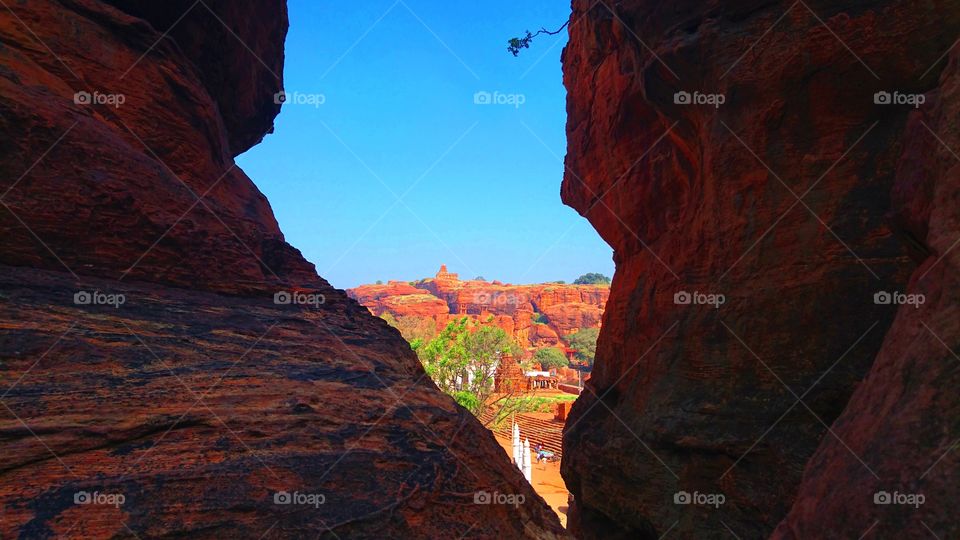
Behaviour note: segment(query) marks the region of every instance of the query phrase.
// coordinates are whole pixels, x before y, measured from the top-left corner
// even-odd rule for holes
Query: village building
[[[561,381],[555,371],[530,370],[525,372],[518,361],[512,355],[506,354],[501,358],[494,376],[495,393],[526,393],[536,390],[557,390]]]

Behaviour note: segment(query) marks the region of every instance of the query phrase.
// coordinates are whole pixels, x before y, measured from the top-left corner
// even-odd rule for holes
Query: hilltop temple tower
[[[438,282],[450,283],[459,281],[459,277],[457,273],[452,273],[448,272],[445,264],[441,264],[439,271],[435,274],[435,280]]]

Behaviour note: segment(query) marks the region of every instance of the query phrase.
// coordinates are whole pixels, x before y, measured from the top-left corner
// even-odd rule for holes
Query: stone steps
[[[521,434],[521,439],[529,439],[531,446],[531,452],[538,442],[543,444],[546,450],[552,452],[559,457],[562,457],[562,437],[563,423],[556,422],[530,417],[521,413],[516,415],[515,419],[520,428]],[[499,426],[495,427],[491,425],[494,418],[494,413],[489,411],[480,416],[481,422],[495,433],[508,439],[512,437],[512,424],[510,418],[505,419]]]

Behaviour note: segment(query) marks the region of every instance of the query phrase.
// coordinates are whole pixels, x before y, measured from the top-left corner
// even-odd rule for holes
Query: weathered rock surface
[[[410,283],[394,281],[383,284],[371,284],[349,289],[346,293],[379,316],[386,312],[396,317],[416,317],[432,319],[440,329],[454,318],[465,316],[471,319],[486,320],[492,316],[494,324],[502,328],[526,349],[565,344],[564,337],[583,328],[599,327],[611,288],[601,285],[574,285],[553,283],[526,285],[513,285],[477,280],[460,280],[456,274],[447,273],[444,265],[437,276]],[[539,323],[533,322],[536,316],[542,316]]]
[[[209,84],[201,74],[214,72],[213,66],[193,63],[195,58],[216,64],[203,53],[191,54],[205,45],[176,42],[145,22],[94,0],[73,0],[66,3],[32,2],[13,12],[2,10],[3,75],[0,79],[0,126],[5,134],[0,164],[4,179],[4,212],[0,213],[0,262],[68,271],[117,279],[158,281],[184,287],[239,292],[285,281],[319,284],[313,266],[284,241],[267,200],[232,160],[245,145],[231,142],[231,137],[268,129],[272,120],[256,120],[250,111],[234,117],[222,89]],[[260,68],[244,78],[242,70],[224,72],[239,77],[221,82],[235,93],[249,92],[244,101],[270,104],[275,115],[273,95],[282,82]],[[251,52],[230,35],[236,46],[216,45],[213,50],[230,52],[222,64],[260,65],[256,57],[269,56],[275,65],[277,46]],[[287,23],[282,10],[274,17],[259,17],[260,25],[282,42]],[[199,3],[171,30],[194,28],[211,14]],[[214,19],[209,30],[194,29],[195,38],[231,44],[214,26],[224,28]],[[124,101],[118,106],[75,103],[77,92],[111,99]],[[235,136],[227,129],[227,117],[243,127]],[[263,8],[276,2],[252,3]],[[43,160],[31,167],[49,149]]]
[[[75,284],[68,274],[4,266],[0,275],[0,344],[4,395],[0,412],[0,505],[3,509],[2,538],[47,538],[166,537],[233,538],[534,537],[553,537],[561,532],[555,516],[532,491],[488,431],[435,387],[393,331],[343,295],[330,295],[322,309],[275,305],[272,296],[232,297],[137,283],[118,286],[115,281],[85,278],[85,286],[126,296],[120,307],[73,305]],[[524,494],[527,503],[519,506],[474,504],[475,491]],[[123,505],[76,504],[74,496],[81,493],[125,496]],[[323,504],[275,504],[274,497],[283,493],[324,496]]]
[[[960,99],[960,52],[952,51],[938,89],[927,94],[927,106],[911,115],[905,128],[904,144],[893,191],[893,210],[928,254],[911,277],[904,293],[924,296],[922,307],[901,306],[868,375],[832,427],[838,438],[826,437],[808,464],[794,506],[773,537],[778,539],[821,538],[845,538],[861,535],[860,523],[876,523],[870,533],[876,538],[957,537],[960,532],[956,511],[960,482],[960,457],[956,446],[960,437],[960,395],[960,358],[957,354],[960,331],[960,255],[953,248],[960,233],[960,206],[956,203],[960,187],[960,160],[954,153],[960,146],[960,126],[957,122]],[[876,506],[873,496],[883,497],[886,492],[890,501],[924,498],[920,506],[898,503]],[[839,440],[848,444],[871,469],[864,468]]]
[[[950,514],[956,502],[957,457],[948,450],[957,437],[956,358],[921,325],[926,324],[956,351],[956,253],[948,253],[956,237],[956,164],[920,119],[957,146],[954,108],[927,117],[932,99],[922,106],[874,103],[875,92],[935,93],[955,84],[939,78],[946,62],[933,65],[952,45],[960,29],[960,11],[954,4],[897,2],[719,3],[628,1],[612,4],[575,0],[563,70],[568,93],[568,152],[562,198],[589,220],[614,249],[617,266],[587,393],[575,404],[565,432],[564,478],[575,499],[569,526],[583,538],[657,538],[665,534],[687,538],[766,538],[787,517],[777,534],[785,538],[857,538],[875,525],[876,537],[926,538],[926,524],[943,538],[957,536],[960,525]],[[922,509],[872,504],[875,490],[930,490]],[[875,304],[879,291],[922,292],[930,296],[922,308]],[[722,106],[675,103],[676,92],[725,95]],[[675,504],[679,492],[724,495],[723,505]],[[699,304],[708,294],[726,295],[720,308]],[[948,453],[921,482],[923,470]]]
[[[207,538],[562,537],[556,516],[526,483],[488,431],[431,383],[399,334],[317,276],[312,265],[284,241],[267,201],[232,159],[263,136],[278,109],[272,98],[281,85],[282,47],[287,24],[283,2],[145,2],[66,0],[13,2],[0,15],[0,364],[0,538],[192,537]],[[525,496],[522,505],[473,504],[478,490]],[[90,92],[93,104],[74,102],[76,92]],[[294,296],[292,304],[277,303],[276,292]],[[289,492],[295,501],[285,505],[282,492]]]

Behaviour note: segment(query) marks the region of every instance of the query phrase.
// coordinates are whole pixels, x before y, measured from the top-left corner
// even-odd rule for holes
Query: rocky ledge
[[[0,12],[0,268],[0,538],[192,537],[197,538],[563,537],[556,515],[531,489],[487,430],[433,385],[400,335],[316,275],[314,267],[283,239],[268,203],[232,159],[270,131],[279,107],[273,96],[281,90],[286,13],[284,2],[173,1],[160,7],[126,0],[11,1]],[[483,492],[513,496],[518,505],[484,504]]]

